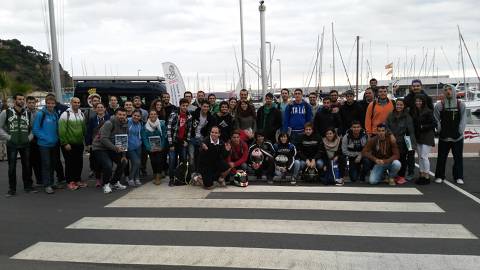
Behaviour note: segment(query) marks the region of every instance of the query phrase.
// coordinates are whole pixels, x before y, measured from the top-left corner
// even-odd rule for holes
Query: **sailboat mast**
[[[462,38],[459,26],[457,25],[459,37],[460,51],[460,55],[462,68],[463,76],[463,83],[465,96],[465,100],[467,100],[467,96],[468,96],[466,80],[465,71],[464,58],[463,53]]]
[[[332,31],[332,57],[333,61],[332,65],[333,69],[333,86],[336,87],[335,72],[335,41],[334,28],[334,24],[332,21],[331,25]]]
[[[359,84],[359,55],[360,51],[359,42],[360,37],[358,35],[356,38],[357,53],[356,58],[357,62],[356,63],[356,100],[358,100]]]
[[[323,27],[321,39],[320,54],[319,71],[319,83],[317,92],[319,92],[322,85],[322,80],[323,64],[323,60],[324,42],[324,37],[325,27]]]

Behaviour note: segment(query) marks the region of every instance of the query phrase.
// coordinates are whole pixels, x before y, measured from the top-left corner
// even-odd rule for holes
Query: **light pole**
[[[279,68],[279,87],[280,91],[282,88],[281,83],[282,85],[282,78],[281,74],[282,76],[281,69],[281,59],[276,59],[277,62],[278,60]]]
[[[63,95],[62,95],[60,78],[59,61],[57,43],[56,29],[55,22],[55,13],[53,0],[48,0],[49,8],[50,33],[52,50],[52,65],[53,83],[53,87],[55,94],[56,98],[63,103]]]
[[[266,65],[265,44],[265,14],[266,8],[264,4],[264,1],[260,1],[259,11],[260,13],[260,19],[261,49],[260,57],[261,63],[261,68],[262,90],[262,98],[263,96],[264,98],[267,87],[267,78]]]
[[[244,40],[243,21],[243,9],[242,0],[239,0],[240,12],[240,21],[241,41],[241,48],[242,68],[241,79],[242,89],[244,89],[246,88],[245,77],[245,64],[244,45]]]
[[[269,57],[268,61],[269,69],[269,73],[268,77],[269,81],[269,86],[271,90],[272,86],[272,59],[271,42],[268,41],[264,42],[268,45],[269,49]]]
[[[141,71],[143,70],[139,69],[137,71],[137,76],[139,76],[140,72]]]

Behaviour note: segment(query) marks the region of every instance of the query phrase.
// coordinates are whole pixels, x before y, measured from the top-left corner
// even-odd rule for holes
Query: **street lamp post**
[[[137,76],[139,76],[140,72],[141,71],[143,70],[139,69],[137,71]]]
[[[279,68],[279,89],[281,90],[282,88],[281,83],[282,85],[282,80],[281,65],[281,59],[276,59],[277,62],[278,60]]]
[[[241,75],[241,79],[242,89],[244,89],[246,88],[245,77],[245,63],[244,44],[244,39],[243,20],[243,9],[242,0],[239,0],[240,12],[240,21],[241,41],[241,55],[242,61],[241,68],[242,66]]]
[[[269,51],[269,57],[268,61],[269,69],[269,73],[268,77],[269,81],[269,86],[271,90],[272,86],[272,57],[271,42],[268,41],[264,42],[268,45]]]
[[[263,96],[264,98],[267,87],[267,78],[266,65],[265,44],[265,14],[266,8],[264,4],[264,1],[260,1],[259,11],[260,13],[260,19],[261,49],[260,57],[261,63],[261,68],[262,90],[262,98]]]

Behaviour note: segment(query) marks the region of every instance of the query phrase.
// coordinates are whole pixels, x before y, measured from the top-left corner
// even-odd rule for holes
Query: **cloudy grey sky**
[[[325,26],[325,41],[323,85],[332,85],[332,73],[331,22],[335,22],[335,32],[345,64],[352,80],[355,72],[355,54],[353,50],[355,36],[359,35],[364,48],[364,81],[366,80],[367,58],[376,79],[386,79],[384,67],[388,62],[401,63],[395,68],[401,75],[412,74],[411,65],[415,54],[417,75],[428,49],[428,67],[431,76],[434,68],[440,74],[461,75],[458,64],[459,41],[456,26],[460,26],[476,65],[480,65],[478,0],[382,0],[306,0],[302,1],[282,0],[266,0],[266,39],[276,46],[275,57],[282,60],[282,87],[304,86],[311,71],[317,37]],[[239,10],[238,0],[144,0],[140,1],[124,0],[55,0],[59,17],[63,13],[63,22],[57,26],[64,29],[64,35],[59,37],[63,45],[60,52],[62,63],[67,70],[72,71],[72,61],[74,75],[117,75],[136,75],[139,68],[141,75],[162,75],[161,62],[168,61],[176,63],[182,73],[187,88],[194,90],[197,71],[200,78],[200,88],[207,88],[210,80],[211,90],[221,91],[231,87],[234,76],[238,80],[234,49],[240,59]],[[49,52],[44,21],[43,0],[3,0],[0,12],[0,39],[15,38],[38,49]],[[243,0],[246,59],[256,64],[259,57],[259,23],[258,0]],[[338,53],[336,62],[337,84],[348,84]],[[248,68],[246,84],[256,90],[257,78],[254,72]],[[279,87],[278,65],[274,60],[272,83]],[[468,77],[475,75],[472,66],[466,56]],[[435,68],[431,65],[435,49]]]

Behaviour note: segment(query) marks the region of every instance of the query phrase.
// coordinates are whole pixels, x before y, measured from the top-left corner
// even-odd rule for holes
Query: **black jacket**
[[[315,116],[314,123],[314,127],[315,133],[319,135],[320,136],[324,136],[324,134],[327,129],[327,128],[332,127],[338,129],[340,128],[341,124],[339,113],[332,113],[331,109],[329,108],[321,107],[323,108],[319,109]]]
[[[273,142],[277,141],[275,137],[276,133],[282,126],[282,114],[280,110],[272,106],[268,115],[264,114],[264,106],[262,106],[258,109],[256,118],[257,124],[257,130],[262,130],[265,136],[269,141]]]
[[[341,123],[340,134],[344,135],[350,129],[351,125],[354,120],[358,121],[362,123],[365,117],[365,113],[359,102],[355,101],[350,105],[345,102],[340,108],[339,114],[340,114]],[[360,124],[363,126],[365,124]]]
[[[234,124],[232,115],[229,113],[225,114],[227,115],[220,116],[216,113],[214,117],[215,124],[220,130],[220,136],[221,140],[225,141],[225,142],[230,140],[233,130],[233,126]]]
[[[416,95],[418,94],[411,91],[408,94],[404,99],[406,107],[407,107],[411,110],[413,110],[415,107]],[[434,107],[433,106],[433,102],[432,98],[424,91],[422,89],[420,93],[417,93],[419,94],[423,94],[425,97],[424,102],[425,100],[426,107],[433,111]]]
[[[205,126],[200,130],[201,135],[204,137],[208,137],[210,130],[215,124],[215,119],[212,114],[208,113],[207,114],[207,122]],[[191,138],[195,138],[196,129],[200,122],[200,118],[201,110],[199,107],[192,115],[192,121]]]
[[[203,150],[203,148],[200,148],[199,157],[198,163],[201,170],[215,169],[219,167],[218,164],[222,162],[219,161],[225,161],[230,152],[226,151],[224,142],[220,138],[219,144],[215,145],[211,143],[210,135],[202,141],[207,146],[208,150]],[[212,167],[212,162],[214,164]]]
[[[426,107],[420,110],[416,108],[410,112],[412,116],[414,124],[415,134],[417,144],[423,144],[433,146],[435,145],[435,134],[436,122],[433,115],[433,111]]]
[[[307,136],[305,133],[301,138],[299,145],[298,143],[297,155],[299,159],[304,161],[308,159],[319,159],[321,158],[320,147],[321,143],[322,145],[321,139],[318,135],[314,134]]]

